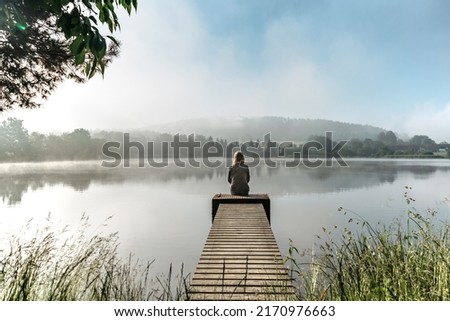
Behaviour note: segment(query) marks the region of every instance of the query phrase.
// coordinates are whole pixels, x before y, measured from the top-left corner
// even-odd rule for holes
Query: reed
[[[349,217],[348,224],[337,238],[332,231],[324,228],[325,236],[319,236],[320,241],[316,250],[308,249],[300,252],[291,241],[285,262],[296,287],[296,295],[293,299],[310,300],[450,300],[450,226],[447,221],[441,221],[437,211],[431,209],[420,214],[413,206],[415,201],[410,195],[410,188],[406,187],[405,198],[407,207],[405,220],[394,220],[388,225],[378,224],[374,226],[357,214],[342,208],[337,210]],[[104,235],[100,233],[90,236],[85,235],[88,225],[88,218],[84,216],[78,233],[72,234],[66,229],[57,232],[50,222],[42,229],[38,229],[34,236],[26,240],[20,237],[9,238],[9,249],[0,249],[0,300],[124,300],[128,301],[161,300],[189,300],[189,275],[185,276],[182,266],[180,274],[174,276],[172,264],[166,276],[150,277],[151,262],[142,262],[131,255],[125,260],[118,255],[118,233]],[[31,230],[31,223],[24,229]]]
[[[356,232],[345,227],[339,240],[334,240],[331,232],[327,232],[327,239],[322,239],[318,253],[311,253],[311,262],[300,264],[300,255],[289,259],[296,262],[290,265],[291,272],[295,277],[299,298],[305,300],[450,300],[450,225],[445,221],[439,221],[436,210],[428,210],[423,214],[418,213],[412,205],[415,201],[409,194],[410,187],[406,187],[405,198],[408,207],[406,221],[395,220],[389,225],[378,224],[374,227],[361,217],[342,208],[338,210],[351,217],[348,222],[357,224]]]
[[[90,236],[85,235],[88,225],[88,218],[83,215],[81,227],[74,235],[66,229],[55,231],[50,222],[42,229],[38,229],[34,236],[26,240],[20,237],[14,237],[9,240],[9,249],[3,249],[0,253],[0,300],[42,300],[49,301],[53,300],[62,301],[123,300],[127,301],[146,300],[182,300],[186,298],[186,292],[181,287],[176,289],[174,295],[171,285],[173,275],[171,267],[167,277],[151,278],[150,273],[151,262],[142,262],[131,255],[125,260],[118,255],[118,233],[109,234],[104,236],[100,233]],[[181,279],[186,283],[186,278],[181,274]],[[31,229],[30,222],[25,229]]]

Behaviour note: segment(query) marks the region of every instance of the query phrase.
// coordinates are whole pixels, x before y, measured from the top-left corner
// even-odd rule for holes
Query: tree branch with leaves
[[[97,73],[104,75],[106,67],[119,52],[120,43],[111,35],[120,28],[117,10],[123,7],[130,15],[133,10],[137,10],[137,0],[3,0],[0,4],[0,87],[1,91],[0,102],[0,112],[6,110],[14,108],[34,108],[40,106],[40,100],[45,99],[55,90],[58,84],[66,79],[72,79],[79,83],[91,78]],[[111,34],[105,35],[99,30],[101,24],[106,26]]]

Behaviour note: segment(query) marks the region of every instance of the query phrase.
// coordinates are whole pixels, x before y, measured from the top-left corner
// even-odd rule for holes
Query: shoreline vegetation
[[[171,265],[168,274],[165,278],[150,275],[150,268],[153,262],[142,262],[131,254],[126,260],[118,255],[119,238],[117,233],[105,235],[97,233],[92,236],[85,235],[89,225],[89,217],[82,215],[80,228],[75,232],[71,232],[66,228],[59,230],[51,226],[51,219],[49,215],[45,227],[37,229],[33,237],[27,240],[15,236],[8,239],[9,248],[0,249],[0,301],[120,301],[179,300],[186,296],[183,272],[182,266],[179,277],[173,275]],[[24,236],[32,229],[32,219],[24,228]]]
[[[437,210],[429,209],[424,213],[419,213],[414,207],[415,200],[410,195],[411,187],[406,186],[404,197],[407,205],[407,218],[402,221],[398,219],[393,221],[388,225],[373,225],[357,214],[339,207],[338,211],[349,217],[348,224],[358,227],[353,231],[348,227],[344,228],[338,240],[331,230],[324,229],[325,238],[318,236],[320,243],[316,254],[300,252],[291,244],[286,261],[290,268],[291,274],[296,283],[300,300],[365,301],[450,301],[450,226],[447,220],[440,220]],[[299,263],[301,255],[309,257],[309,263]],[[450,203],[447,198],[444,203]]]
[[[226,147],[239,147],[239,143],[246,143],[250,154],[273,158],[282,157],[292,157],[305,154],[303,148],[309,142],[316,142],[323,146],[334,148],[342,141],[348,141],[339,151],[339,155],[344,158],[450,158],[450,144],[446,142],[437,143],[426,135],[416,135],[406,140],[399,139],[392,131],[380,131],[377,136],[372,132],[369,138],[364,131],[358,132],[346,132],[345,127],[351,125],[343,123],[333,133],[333,141],[323,132],[319,135],[313,134],[291,137],[283,136],[283,140],[278,139],[279,147],[274,146],[275,141],[265,141],[265,136],[255,136],[257,140],[230,140],[220,136],[215,137],[198,134],[193,135],[180,134],[178,138],[184,147],[175,152],[171,149],[165,150],[164,145],[174,141],[174,135],[170,134],[151,131],[141,131],[129,134],[125,139],[127,133],[110,131],[104,131],[92,133],[82,127],[59,135],[54,134],[30,133],[23,125],[23,121],[15,118],[9,118],[0,124],[0,163],[85,160],[99,160],[107,158],[103,150],[104,144],[108,142],[115,142],[121,146],[114,151],[123,159],[137,159],[149,154],[149,143],[152,143],[152,157],[172,157],[179,152],[179,157],[203,157],[204,150],[197,145],[217,144],[231,156],[232,150]],[[308,152],[311,157],[324,157],[327,153],[322,149],[311,148]],[[269,124],[279,123],[282,119],[272,119]],[[187,148],[193,150],[193,155],[188,154]],[[281,132],[285,125],[276,127]],[[273,130],[274,140],[277,133]],[[142,145],[142,150],[135,145]],[[296,134],[296,129],[291,131]]]
[[[407,220],[396,220],[388,225],[371,225],[359,215],[340,207],[337,211],[349,217],[348,224],[340,233],[337,226],[331,229],[323,228],[325,236],[318,236],[319,243],[313,253],[312,249],[300,251],[291,243],[285,262],[297,290],[296,299],[301,300],[343,300],[347,301],[366,300],[386,301],[391,300],[450,300],[450,226],[447,221],[441,221],[436,210],[429,209],[424,213],[418,213],[413,206],[415,201],[410,195],[411,188],[407,187],[404,195],[407,206]],[[130,255],[126,261],[117,254],[118,234],[86,236],[85,232],[89,224],[87,216],[83,216],[79,230],[73,235],[65,228],[59,231],[52,227],[50,216],[45,227],[37,230],[30,240],[25,241],[18,236],[8,239],[9,248],[0,248],[0,300],[103,300],[139,301],[154,300],[188,300],[189,275],[184,275],[183,269],[175,276],[171,266],[167,275],[163,277],[150,277],[151,262],[142,262]],[[31,220],[24,229],[29,232],[31,228]]]

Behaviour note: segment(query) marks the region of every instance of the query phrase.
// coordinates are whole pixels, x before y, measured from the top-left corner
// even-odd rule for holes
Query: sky
[[[140,0],[138,11],[129,17],[124,13],[120,15],[122,30],[115,36],[122,41],[121,54],[106,71],[105,77],[97,76],[85,84],[63,82],[39,110],[17,110],[0,114],[0,120],[10,117],[19,117],[30,131],[53,132],[69,131],[80,127],[92,130],[107,129],[151,129],[154,124],[196,118],[233,120],[238,118],[268,115],[295,118],[325,119],[378,126],[402,135],[425,134],[438,142],[450,140],[450,0],[380,0],[376,1],[344,0],[249,0],[245,1],[187,0]]]

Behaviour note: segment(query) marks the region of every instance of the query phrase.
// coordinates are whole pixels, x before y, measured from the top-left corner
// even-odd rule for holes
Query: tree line
[[[437,143],[427,135],[415,135],[408,140],[399,139],[392,131],[388,131],[384,132],[380,132],[376,139],[350,139],[342,149],[341,156],[346,157],[445,157],[443,156],[450,157],[450,144],[446,142]],[[323,140],[324,136],[314,137],[310,139]]]
[[[82,128],[75,129],[71,132],[66,132],[59,135],[55,134],[50,134],[46,135],[38,132],[30,132],[23,126],[23,120],[15,118],[9,118],[0,123],[0,162],[21,162],[44,161],[81,160],[93,160],[105,158],[102,148],[105,143],[113,141],[121,143],[121,147],[116,151],[123,156],[124,154],[123,146],[125,133],[114,131],[103,131],[92,134],[87,130]],[[165,133],[149,132],[135,132],[130,139],[134,143],[139,143],[147,148],[150,141],[154,147],[154,156],[163,156],[163,151],[162,147],[164,142],[174,142],[174,135]],[[211,136],[207,137],[203,135],[195,135],[194,140],[202,145],[209,141],[214,141]],[[130,147],[129,158],[145,157],[148,154],[146,149],[145,155],[139,155],[139,149],[135,147]],[[179,135],[179,141],[190,141],[189,135]],[[215,142],[223,146],[227,145],[227,140],[221,139],[216,139]],[[195,157],[201,157],[201,149],[195,151]],[[186,151],[182,148],[180,157],[187,156]],[[165,156],[172,156],[172,152],[170,154]]]
[[[60,134],[44,134],[36,132],[29,132],[23,125],[23,121],[15,118],[9,118],[0,124],[0,162],[54,161],[71,160],[90,160],[103,159],[105,156],[102,149],[105,143],[113,141],[121,143],[121,147],[116,151],[124,156],[124,132],[103,131],[92,134],[87,130],[82,128]],[[441,157],[445,156],[450,157],[450,145],[446,142],[437,143],[426,135],[416,135],[407,141],[400,139],[391,131],[379,132],[377,139],[353,139],[347,142],[340,151],[341,157]],[[129,141],[140,143],[146,149],[144,155],[135,147],[130,147],[129,158],[146,157],[149,147],[148,143],[152,142],[153,156],[173,156],[172,149],[167,152],[163,149],[164,142],[174,142],[173,134],[144,131],[146,132],[135,132]],[[246,144],[253,152],[265,156],[273,156],[282,155],[286,157],[292,156],[296,153],[302,153],[304,143],[298,142],[278,147],[278,151],[274,152],[274,148],[268,149],[257,139]],[[231,142],[226,139],[196,134],[198,135],[179,135],[178,139],[183,142],[196,141],[203,145],[208,142],[212,142],[223,147],[223,151],[228,151],[227,147],[239,147],[238,142]],[[317,135],[309,136],[308,141],[317,141],[323,146],[335,146],[338,142],[327,141],[328,137]],[[310,155],[324,156],[324,151],[311,149]],[[202,149],[198,147],[195,151],[194,157],[202,157]],[[180,157],[187,157],[187,149],[181,149]]]
[[[59,135],[52,134],[46,135],[35,132],[30,133],[23,125],[23,121],[15,118],[9,118],[0,124],[0,162],[50,161],[71,160],[80,160],[97,159],[101,158],[101,150],[104,140],[91,137],[90,132],[82,128]]]

